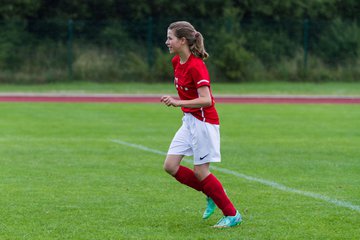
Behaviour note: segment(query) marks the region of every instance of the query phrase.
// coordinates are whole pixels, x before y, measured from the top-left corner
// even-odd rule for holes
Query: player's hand
[[[160,100],[162,102],[166,105],[168,106],[172,106],[176,107],[179,106],[178,103],[179,101],[170,96],[166,95],[164,96],[162,96]]]

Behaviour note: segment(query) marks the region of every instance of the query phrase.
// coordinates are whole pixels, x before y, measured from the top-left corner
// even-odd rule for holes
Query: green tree
[[[35,16],[41,6],[41,0],[3,0],[0,5],[0,19],[6,20],[11,19],[24,19],[30,17]]]

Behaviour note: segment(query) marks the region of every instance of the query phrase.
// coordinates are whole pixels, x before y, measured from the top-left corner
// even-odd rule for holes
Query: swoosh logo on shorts
[[[200,157],[200,160],[202,160],[208,156],[209,154],[204,155],[206,156]]]

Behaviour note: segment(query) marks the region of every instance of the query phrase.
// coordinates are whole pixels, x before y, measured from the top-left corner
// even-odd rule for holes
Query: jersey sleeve
[[[210,79],[209,74],[207,68],[205,64],[202,60],[200,60],[195,63],[190,70],[190,73],[195,84],[196,88],[198,88],[204,86],[210,86]]]

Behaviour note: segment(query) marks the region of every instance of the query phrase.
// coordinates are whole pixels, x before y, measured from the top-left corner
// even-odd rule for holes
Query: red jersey
[[[208,71],[206,66],[203,60],[191,54],[186,63],[182,64],[180,62],[180,58],[177,54],[172,60],[174,71],[174,77],[175,75],[174,83],[177,90],[179,96],[181,100],[190,100],[195,99],[199,97],[197,90],[197,88],[204,86],[208,86],[209,88],[212,101],[212,105],[208,107],[198,108],[190,108],[182,107],[182,111],[186,113],[191,113],[195,117],[200,120],[206,122],[219,125],[219,118],[215,107],[215,103],[210,87],[210,79]]]

